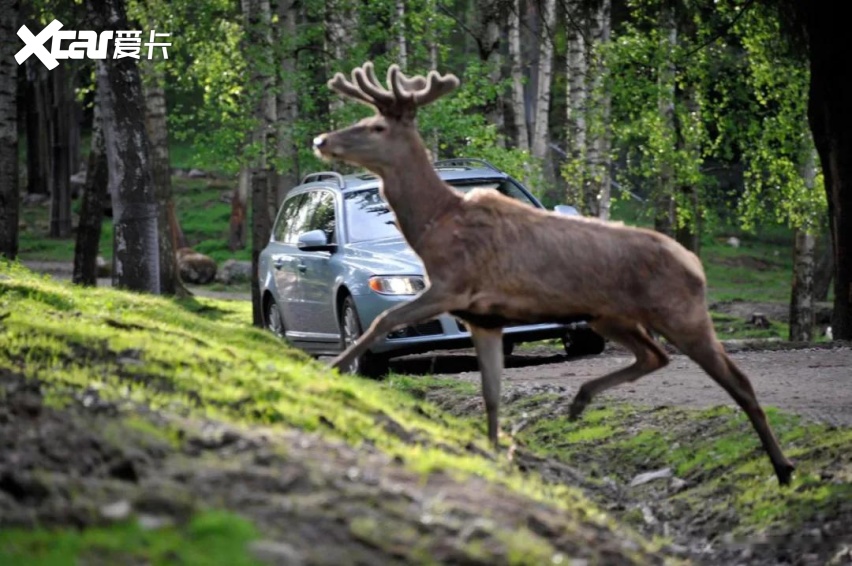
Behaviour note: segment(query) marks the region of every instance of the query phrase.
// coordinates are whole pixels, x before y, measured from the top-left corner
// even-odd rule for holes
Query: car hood
[[[346,251],[347,261],[369,270],[375,273],[420,275],[424,274],[424,268],[420,259],[401,237],[355,243],[346,245]]]

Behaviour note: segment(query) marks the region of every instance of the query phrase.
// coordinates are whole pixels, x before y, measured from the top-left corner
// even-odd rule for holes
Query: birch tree
[[[150,160],[158,210],[160,277],[160,289],[162,294],[171,295],[187,295],[188,291],[184,287],[181,280],[176,258],[176,250],[188,246],[176,215],[175,204],[172,193],[170,160],[166,114],[167,110],[162,69],[150,60],[142,63],[144,82],[145,121],[151,149]]]
[[[76,235],[72,279],[74,284],[94,287],[97,283],[97,262],[105,205],[109,196],[108,184],[109,178],[108,166],[105,152],[100,97],[96,87],[91,136],[91,143],[87,166],[86,183],[83,191]],[[96,61],[97,75],[104,73],[102,61]]]
[[[394,23],[395,33],[396,58],[398,63],[402,69],[407,69],[408,65],[408,51],[406,43],[406,7],[405,0],[395,0],[394,9],[395,7],[395,19]]]
[[[553,49],[553,35],[556,4],[555,0],[543,0],[539,5],[539,23],[537,79],[531,150],[532,155],[544,161],[545,179],[551,183],[554,178],[549,146],[549,112],[552,81]]]
[[[675,85],[676,71],[672,55],[677,44],[677,30],[673,5],[663,1],[660,8],[659,19],[659,48],[658,53],[662,54],[658,75],[657,104],[661,126],[658,133],[664,140],[660,145],[669,148],[669,154],[674,150],[675,130]],[[654,205],[655,209],[654,228],[661,233],[673,236],[676,225],[675,186],[675,174],[671,158],[663,157],[660,163],[659,177],[654,192]]]
[[[563,169],[563,175],[565,176],[568,202],[576,203],[582,207],[585,205],[584,192],[586,173],[585,169],[587,145],[586,138],[586,101],[588,97],[588,89],[587,85],[588,67],[586,53],[586,45],[587,15],[584,3],[580,0],[570,0],[567,4],[566,16],[567,22],[567,54],[566,58],[567,90],[567,122],[568,126],[567,139],[569,158]]]
[[[605,219],[609,218],[611,184],[610,169],[611,138],[609,125],[610,117],[610,97],[609,90],[605,88],[607,69],[603,54],[610,40],[611,26],[611,0],[602,0],[590,18],[591,27],[590,63],[587,71],[589,90],[591,95],[588,148],[586,156],[586,172],[584,186],[584,198],[587,210],[590,214]]]
[[[160,290],[160,263],[157,224],[157,202],[150,170],[148,136],[145,130],[145,104],[136,59],[126,57],[121,59],[105,59],[102,72],[98,73],[98,88],[101,97],[105,153],[109,170],[109,185],[113,187],[112,198],[115,269],[112,282],[118,287],[157,294]],[[124,0],[88,0],[90,13],[101,28],[115,31],[129,29]]]
[[[277,79],[276,98],[276,167],[278,171],[276,193],[276,202],[281,202],[288,190],[297,185],[300,178],[299,152],[294,137],[294,130],[299,119],[296,54],[297,21],[298,17],[298,0],[279,0],[277,7],[277,22],[274,32],[276,36]]]
[[[528,129],[527,102],[525,92],[526,75],[521,46],[521,0],[513,0],[508,15],[508,48],[511,84],[511,103],[515,134],[515,144],[519,149],[526,150],[530,149],[530,138]]]
[[[255,62],[251,85],[250,98],[253,104],[254,127],[252,137],[251,190],[252,244],[252,287],[253,324],[262,328],[263,320],[260,292],[257,271],[259,254],[268,242],[276,207],[276,191],[269,186],[277,187],[270,169],[269,155],[277,149],[271,143],[275,135],[276,111],[274,56],[272,45],[271,8],[268,0],[243,0],[242,5],[246,31],[245,46],[247,59]]]
[[[794,271],[792,277],[790,308],[790,340],[811,340],[813,331],[814,253],[814,233],[818,220],[826,211],[823,174],[816,164],[814,140],[807,126],[807,99],[809,75],[800,55],[781,39],[781,19],[770,10],[756,9],[738,20],[735,27],[747,55],[743,69],[746,82],[754,94],[752,114],[760,120],[743,130],[743,158],[746,164],[745,187],[740,210],[747,228],[768,220],[780,221],[791,227],[795,233],[793,248]]]

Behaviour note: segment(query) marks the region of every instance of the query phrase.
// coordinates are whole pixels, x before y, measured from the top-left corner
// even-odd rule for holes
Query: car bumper
[[[436,350],[463,348],[472,347],[471,335],[460,321],[450,314],[444,314],[432,320],[403,328],[393,332],[375,342],[370,351],[374,353],[398,356]],[[563,337],[568,331],[587,327],[587,322],[579,321],[566,324],[536,324],[511,326],[504,328],[504,341],[525,342]],[[356,304],[362,323],[366,328],[374,318],[388,309],[411,300],[410,296],[397,297],[370,294],[355,297]]]

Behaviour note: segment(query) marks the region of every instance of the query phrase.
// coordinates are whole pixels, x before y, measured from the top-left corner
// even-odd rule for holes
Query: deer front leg
[[[488,428],[488,437],[496,451],[498,447],[500,390],[504,359],[503,354],[502,329],[489,329],[468,325],[476,351],[481,373],[482,393],[486,409]]]
[[[401,304],[386,311],[376,318],[365,333],[353,344],[334,359],[331,363],[332,368],[348,367],[354,359],[365,353],[376,339],[394,330],[407,325],[414,324],[433,318],[445,312],[459,308],[457,299],[431,287],[409,302]]]

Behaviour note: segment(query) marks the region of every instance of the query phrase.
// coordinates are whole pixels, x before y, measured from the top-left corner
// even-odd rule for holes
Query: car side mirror
[[[300,234],[297,240],[297,248],[303,251],[333,251],[337,248],[336,244],[329,243],[326,235],[324,231],[317,229]]]
[[[579,216],[581,215],[577,209],[573,206],[560,204],[555,206],[554,210],[556,213],[568,216]]]

